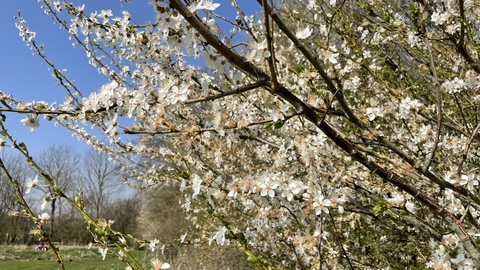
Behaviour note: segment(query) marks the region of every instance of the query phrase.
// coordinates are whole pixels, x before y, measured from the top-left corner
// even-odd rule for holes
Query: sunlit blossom
[[[31,114],[27,114],[26,116],[27,117],[21,120],[21,121],[25,127],[29,128],[32,132],[37,128],[40,126],[39,120],[38,117]]]
[[[225,243],[225,238],[226,228],[224,226],[220,226],[219,225],[218,230],[214,237],[215,241],[220,245],[224,245]]]
[[[373,108],[371,107],[366,109],[366,113],[368,117],[369,121],[373,121],[378,117],[383,117],[383,113],[381,108],[375,107]]]
[[[154,250],[155,252],[156,246],[156,245],[160,243],[161,242],[157,239],[155,239],[151,241],[150,240],[149,247],[153,253]]]
[[[460,185],[466,185],[468,189],[468,190],[472,191],[474,188],[475,185],[476,187],[479,183],[477,179],[476,180],[476,176],[474,173],[470,173],[470,174],[461,176]]]
[[[122,236],[120,236],[118,240],[120,243],[125,244],[127,243],[125,238]]]
[[[51,204],[52,202],[52,198],[48,195],[44,195],[42,199],[41,209],[44,210],[47,204]]]
[[[111,10],[101,10],[101,12],[99,16],[103,19],[103,23],[107,23],[109,21],[109,17],[113,16],[113,14]]]
[[[151,262],[153,266],[154,270],[168,269],[171,268],[170,264],[157,259],[153,259],[155,260],[151,260]]]
[[[192,199],[196,198],[197,195],[200,194],[202,179],[196,174],[195,173],[192,177],[192,186],[193,190]]]
[[[328,199],[324,197],[324,195],[319,192],[317,192],[317,194],[315,198],[314,199],[313,206],[315,207],[315,211],[316,215],[320,215],[322,212],[329,213],[329,211],[328,206],[329,208],[332,204],[332,202]]]
[[[205,10],[212,11],[219,7],[221,5],[218,3],[212,3],[212,0],[200,0],[196,5],[193,11],[196,10]]]
[[[464,253],[459,253],[456,258],[452,259],[450,259],[451,262],[457,265],[458,268],[456,269],[461,270],[474,269],[474,262],[470,259],[466,259]]]
[[[106,255],[108,251],[108,248],[100,248],[98,249],[102,257],[102,260],[105,260]]]
[[[305,39],[312,35],[313,29],[310,29],[307,25],[307,27],[303,29],[296,33],[296,37],[299,39]]]
[[[43,214],[39,215],[40,223],[42,224],[46,224],[49,219],[50,219],[50,215],[47,213],[41,213]]]
[[[32,188],[36,187],[39,180],[38,175],[32,180],[28,180],[26,186],[27,190],[26,188],[25,194],[29,194],[31,192]]]

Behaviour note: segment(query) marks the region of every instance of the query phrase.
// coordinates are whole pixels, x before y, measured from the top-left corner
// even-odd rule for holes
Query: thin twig
[[[207,97],[195,99],[191,99],[186,101],[185,104],[192,104],[200,102],[213,100],[227,96],[238,94],[261,87],[261,86],[265,85],[265,81],[257,81],[257,82],[244,86],[238,88],[234,90]]]
[[[272,79],[273,84],[273,88],[276,89],[278,85],[277,72],[275,66],[275,55],[273,43],[273,25],[271,30],[270,27],[270,10],[267,9],[268,4],[267,6],[266,0],[262,0],[263,9],[264,13],[264,21],[265,33],[267,44],[267,49],[270,54],[271,55],[267,58],[267,62],[270,70],[270,75]]]
[[[279,149],[281,147],[269,141],[264,139],[257,136],[249,135],[240,135],[239,137],[240,139],[253,140],[257,141],[261,143],[266,144],[272,147],[273,148]]]
[[[429,61],[429,65],[434,81],[434,85],[433,85],[437,100],[437,116],[438,114],[437,123],[437,128],[434,142],[433,147],[429,156],[425,163],[424,167],[428,171],[434,158],[436,150],[438,146],[440,140],[440,136],[442,127],[442,98],[440,86],[439,81],[436,70],[435,62],[434,62],[431,48],[429,39],[428,38],[428,34],[425,26],[423,27],[424,35],[424,42],[428,52]]]
[[[469,140],[465,146],[465,148],[462,154],[462,158],[458,165],[457,174],[459,177],[461,174],[461,173],[464,161],[465,161],[469,151],[469,149],[475,138],[480,129],[480,123],[479,123],[473,132],[469,139]]]

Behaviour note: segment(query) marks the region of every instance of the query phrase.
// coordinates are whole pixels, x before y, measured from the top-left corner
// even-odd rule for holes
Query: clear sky
[[[42,64],[43,60],[37,56],[32,56],[32,53],[22,40],[15,25],[17,13],[20,9],[22,17],[27,21],[29,28],[37,33],[36,40],[38,44],[45,44],[45,50],[49,60],[55,64],[58,69],[67,69],[67,76],[75,81],[78,88],[87,96],[89,92],[98,90],[102,85],[108,82],[106,77],[98,74],[95,68],[91,67],[83,50],[73,48],[66,32],[54,24],[50,16],[44,14],[37,1],[30,0],[28,1],[7,1],[3,3],[0,12],[0,60],[0,91],[6,94],[10,94],[20,100],[31,101],[62,102],[66,94],[65,90],[54,81],[51,72]],[[40,127],[32,132],[23,126],[20,120],[25,117],[11,113],[6,113],[7,117],[6,126],[12,136],[20,142],[25,142],[30,152],[34,155],[54,144],[66,144],[71,145],[82,152],[86,147],[85,143],[76,139],[65,129],[61,127],[55,127],[53,123],[40,118]],[[134,19],[154,19],[153,10],[148,1],[131,1],[135,4],[128,4],[122,3],[118,0],[85,0],[73,2],[76,4],[85,3],[85,10],[87,14],[95,10],[112,9],[115,15],[121,16],[121,4],[125,5]]]
[[[57,69],[66,69],[68,78],[75,81],[77,86],[84,95],[96,90],[109,81],[106,77],[97,73],[96,69],[89,65],[84,51],[79,48],[73,48],[68,33],[64,30],[60,30],[58,25],[53,24],[51,17],[45,14],[37,1],[31,0],[27,1],[4,1],[0,10],[0,91],[6,94],[11,94],[19,100],[31,101],[62,102],[66,94],[65,90],[53,80],[52,73],[42,64],[43,60],[37,56],[32,56],[32,53],[22,40],[15,25],[17,13],[20,9],[22,16],[31,30],[37,33],[36,38],[37,44],[45,44],[45,52],[50,61],[54,63]],[[83,141],[79,141],[65,129],[61,127],[55,127],[52,123],[40,118],[40,127],[32,132],[19,121],[25,117],[11,113],[6,113],[7,117],[6,126],[13,137],[19,142],[24,142],[33,156],[54,144],[68,144],[81,151],[87,148]],[[115,16],[121,16],[121,10],[122,4],[128,10],[136,23],[143,23],[154,20],[153,8],[148,0],[135,0],[127,4],[118,0],[80,0],[72,2],[76,5],[85,4],[85,10],[87,14],[96,10],[111,9]],[[221,13],[228,9],[229,14],[233,13],[230,1],[216,0],[221,5],[217,11]],[[247,8],[251,11],[260,8],[255,0],[242,0],[238,2],[252,4]]]

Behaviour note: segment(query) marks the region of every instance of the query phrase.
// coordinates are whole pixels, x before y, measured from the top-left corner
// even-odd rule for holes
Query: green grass
[[[34,246],[0,246],[0,269],[21,270],[30,270],[59,269],[59,266],[52,252],[38,252],[34,251]],[[125,269],[127,265],[112,254],[107,254],[104,261],[96,248],[88,249],[85,247],[60,247],[59,252],[62,257],[66,269],[83,269],[90,270]],[[146,251],[139,251],[133,250],[132,255],[145,267],[149,268],[152,254]]]

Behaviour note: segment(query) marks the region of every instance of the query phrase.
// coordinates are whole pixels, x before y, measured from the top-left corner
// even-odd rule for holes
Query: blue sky
[[[54,81],[50,71],[42,64],[43,60],[37,56],[32,56],[32,53],[19,36],[15,23],[15,17],[20,9],[22,16],[31,30],[36,32],[36,40],[38,44],[45,44],[45,52],[50,61],[54,63],[57,69],[66,69],[68,78],[75,81],[77,86],[84,95],[96,90],[109,81],[106,77],[97,73],[96,69],[90,66],[83,50],[73,48],[66,32],[54,24],[51,17],[43,13],[37,1],[30,0],[28,1],[4,1],[0,10],[0,60],[0,91],[6,94],[11,94],[19,100],[31,101],[62,102],[66,94],[65,90]],[[24,142],[33,156],[55,144],[68,144],[81,151],[87,148],[83,141],[79,141],[63,128],[54,126],[52,122],[48,122],[41,117],[40,127],[32,132],[23,126],[20,121],[24,116],[6,112],[7,118],[5,125],[13,137],[19,142]],[[87,14],[96,10],[111,9],[115,16],[121,16],[121,4],[130,12],[134,21],[138,23],[143,23],[154,18],[153,8],[148,0],[135,0],[127,4],[117,0],[85,0],[72,2],[76,5],[85,4],[85,10]],[[227,12],[233,14],[230,1],[217,0],[213,2],[221,3],[217,13]],[[238,1],[251,4],[247,10],[261,10],[256,1],[250,0]]]
[[[75,80],[77,85],[84,95],[97,90],[108,81],[106,77],[98,74],[96,70],[88,64],[84,51],[73,48],[65,30],[60,30],[58,25],[53,24],[53,20],[48,15],[44,14],[37,1],[8,1],[3,3],[0,12],[0,34],[2,41],[0,45],[0,91],[6,94],[10,94],[20,100],[31,101],[45,101],[49,103],[56,101],[60,104],[66,95],[65,90],[54,81],[50,71],[42,64],[43,60],[37,56],[32,56],[32,53],[22,40],[15,25],[17,12],[21,10],[22,17],[27,21],[29,28],[37,33],[36,38],[38,44],[45,44],[45,51],[50,61],[54,63],[58,69],[67,69],[68,78]],[[17,141],[26,143],[30,152],[34,155],[54,144],[68,144],[81,151],[87,148],[83,141],[79,141],[65,129],[61,127],[55,127],[52,123],[41,118],[40,127],[32,132],[23,126],[20,121],[24,116],[7,113],[7,120],[5,124],[10,133]],[[88,0],[74,3],[86,3],[85,11],[89,13],[95,10],[110,9],[116,14],[121,15],[120,0],[108,0],[96,1]],[[154,13],[149,1],[133,1],[136,5],[124,4],[127,9],[136,17],[152,19]]]

